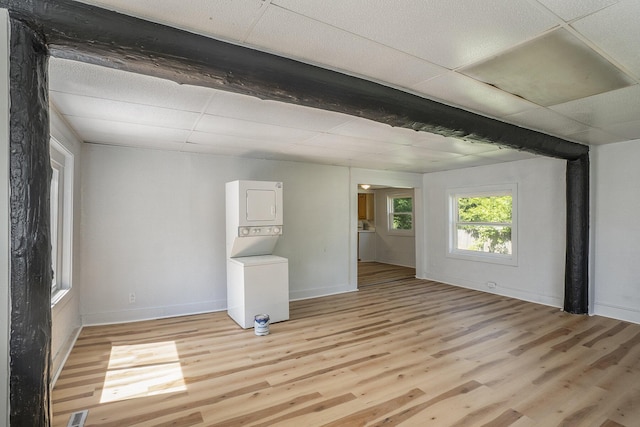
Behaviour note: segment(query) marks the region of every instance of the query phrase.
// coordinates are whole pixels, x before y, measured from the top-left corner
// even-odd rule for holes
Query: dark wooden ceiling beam
[[[203,86],[279,101],[338,112],[369,119],[396,127],[407,128],[480,143],[490,143],[551,157],[573,160],[588,152],[588,147],[535,131],[502,122],[373,82],[275,55],[240,46],[70,0],[0,0],[0,6],[9,8],[13,18],[22,20],[43,34],[53,56],[82,61],[171,80],[179,83]]]

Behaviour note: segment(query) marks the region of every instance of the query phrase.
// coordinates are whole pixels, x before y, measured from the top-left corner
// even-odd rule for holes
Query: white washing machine
[[[250,328],[254,326],[254,316],[260,314],[268,314],[272,323],[289,319],[288,259],[272,255],[278,239],[283,232],[283,199],[281,182],[251,181],[234,181],[226,184],[226,239],[227,261],[227,310],[230,317],[243,328]]]
[[[227,307],[228,315],[243,328],[250,328],[254,326],[254,317],[258,314],[269,314],[271,324],[289,319],[288,259],[273,255],[260,255],[247,257],[229,258],[227,262]]]

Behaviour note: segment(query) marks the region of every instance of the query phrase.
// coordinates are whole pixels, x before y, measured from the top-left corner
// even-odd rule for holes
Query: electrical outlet
[[[129,303],[131,304],[136,302],[136,294],[133,292],[132,291],[129,295]]]
[[[497,286],[496,282],[487,282],[487,287],[491,289],[495,289]]]

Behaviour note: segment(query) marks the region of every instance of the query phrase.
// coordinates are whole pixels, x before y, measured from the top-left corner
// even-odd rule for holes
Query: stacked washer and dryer
[[[227,265],[227,314],[244,329],[254,327],[254,319],[256,315],[269,314],[270,323],[289,320],[289,302],[288,259],[272,254],[276,244],[283,231],[283,187],[281,182],[253,181],[241,180],[226,183],[226,243]]]

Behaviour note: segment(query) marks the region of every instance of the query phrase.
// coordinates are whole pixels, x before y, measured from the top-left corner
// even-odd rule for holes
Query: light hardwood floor
[[[252,330],[242,330],[223,312],[127,324],[84,328],[53,391],[54,426],[65,426],[72,411],[89,408],[87,425],[116,426],[361,426],[559,426],[640,426],[640,326],[602,317],[572,316],[555,308],[412,278],[363,287],[357,292],[291,303],[291,320],[271,325],[271,335],[255,336]]]
[[[359,288],[363,286],[374,285],[415,278],[417,269],[413,268],[393,265],[375,262],[358,262],[358,284]]]

